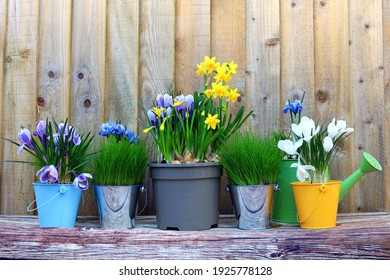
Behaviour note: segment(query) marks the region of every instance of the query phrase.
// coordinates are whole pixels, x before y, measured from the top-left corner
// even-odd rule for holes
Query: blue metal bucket
[[[34,184],[33,182],[36,199],[39,221],[41,227],[74,227],[76,220],[80,201],[82,193],[82,189],[76,188],[70,184],[50,184],[35,182]],[[29,210],[31,203],[27,210],[32,211],[36,209]]]

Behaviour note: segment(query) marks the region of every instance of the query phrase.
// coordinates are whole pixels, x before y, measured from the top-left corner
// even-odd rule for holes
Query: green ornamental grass
[[[243,134],[237,133],[226,142],[223,148],[219,159],[224,168],[230,184],[235,185],[254,185],[271,184],[276,182],[280,167],[281,161],[284,154],[277,148],[277,137],[271,134],[264,136],[250,132],[244,132]]]
[[[96,185],[113,186],[124,186],[142,184],[149,160],[149,155],[144,141],[142,141],[135,136],[131,139],[125,136],[121,137],[109,133],[103,136],[108,136],[101,139],[100,148],[96,156],[94,163],[94,177]]]

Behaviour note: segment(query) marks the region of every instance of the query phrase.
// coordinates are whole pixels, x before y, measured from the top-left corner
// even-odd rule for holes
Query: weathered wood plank
[[[36,114],[37,82],[36,69],[37,71],[37,56],[39,51],[37,45],[38,20],[39,8],[38,1],[21,1],[8,1],[5,45],[4,62],[1,67],[4,67],[4,81],[2,98],[3,102],[2,136],[10,139],[17,140],[17,135],[22,125],[30,129],[35,127]],[[2,166],[3,168],[1,176],[1,213],[6,214],[27,214],[26,208],[27,204],[33,200],[33,190],[32,183],[34,179],[34,171],[31,166],[19,164],[6,163]],[[30,160],[27,153],[16,155],[17,146],[7,142],[2,142],[3,148],[3,159],[10,160]]]
[[[246,105],[249,110],[255,109],[254,113],[250,119],[250,125],[253,130],[266,133],[279,128],[281,124],[279,118],[281,110],[280,105],[285,103],[280,101],[280,34],[280,3],[276,0],[270,1],[247,1],[246,18],[246,86],[245,91]]]
[[[39,42],[38,73],[38,112],[39,118],[43,119],[55,117],[57,121],[63,121],[69,116],[70,110],[70,72],[71,50],[71,2],[66,0],[57,1],[43,0],[40,7]]]
[[[315,3],[311,0],[296,0],[292,1],[280,1],[280,10],[281,56],[281,105],[288,99],[293,100],[301,97],[302,91],[306,90],[306,95],[304,103],[304,115],[314,118],[314,51],[313,4]]]
[[[384,163],[383,141],[384,133],[384,116],[383,51],[382,12],[382,0],[367,1],[359,0],[352,0],[349,2],[350,12],[350,38],[351,42],[350,51],[351,75],[351,90],[353,97],[352,105],[354,114],[353,117],[355,121],[354,125],[355,131],[353,136],[355,150],[354,155],[355,161],[353,167],[357,168],[360,162],[362,151],[366,151],[376,157],[380,163]],[[350,211],[378,211],[380,207],[384,205],[385,189],[384,177],[383,172],[377,172],[366,175],[358,185],[351,190],[350,195],[351,202]]]
[[[384,130],[383,149],[384,157],[384,183],[388,186],[388,182],[390,182],[390,121],[390,0],[383,0],[382,14],[383,24],[383,46],[384,62],[383,66],[384,70],[384,122],[383,126]],[[385,190],[385,200],[384,207],[385,211],[390,211],[390,188],[388,187]]]
[[[324,230],[306,230],[295,227],[276,226],[267,230],[250,230],[246,231],[235,228],[235,220],[229,217],[221,218],[219,228],[203,231],[186,232],[170,231],[163,231],[156,229],[154,217],[138,217],[137,228],[129,230],[96,229],[97,221],[89,219],[77,222],[78,227],[69,229],[53,228],[39,228],[37,219],[32,217],[0,216],[0,258],[15,259],[158,259],[335,259],[390,259],[390,213],[365,213],[363,214],[340,214],[338,218],[338,226],[332,229]]]
[[[164,0],[160,1],[150,0],[141,1],[140,42],[140,56],[139,61],[140,65],[139,72],[139,99],[146,108],[150,108],[158,94],[167,92],[172,87],[174,80],[175,50],[175,0]],[[145,176],[144,184],[147,188],[146,197],[148,198],[146,208],[146,213],[154,213],[153,194],[151,186],[151,180],[148,176]],[[143,127],[139,125],[139,134],[147,138],[151,153],[151,160],[156,161],[155,147],[152,144],[152,138],[142,135]],[[141,194],[141,206],[145,203]],[[140,110],[140,112],[139,118],[145,119]]]
[[[319,120],[322,124],[327,125],[333,118],[346,120],[350,127],[354,124],[353,120],[354,114],[350,105],[354,97],[350,93],[349,33],[348,1],[326,1],[316,0],[314,3],[314,12],[315,72],[315,120]],[[332,165],[331,174],[331,178],[343,180],[355,171],[353,142],[350,136],[337,153]],[[343,212],[347,211],[350,204],[348,197],[346,197],[338,210]]]
[[[71,108],[70,123],[74,126],[81,132],[91,131],[93,135],[97,135],[104,116],[103,105],[103,99],[105,79],[106,22],[106,1],[79,1],[73,1],[72,26],[72,49]],[[85,204],[82,215],[91,215],[97,213],[97,208],[93,198],[90,192],[85,192]]]
[[[175,90],[180,91],[184,94],[192,93],[195,91],[201,91],[203,88],[203,78],[195,75],[196,67],[197,64],[204,60],[204,55],[211,56],[210,19],[210,0],[190,0],[177,0],[176,5],[175,46]]]
[[[105,120],[109,119],[113,121],[120,120],[131,129],[135,130],[137,126],[138,106],[138,81],[139,53],[138,49],[139,31],[139,5],[140,1],[132,0],[125,1],[107,1],[107,23],[105,75],[105,85],[104,100],[105,112],[104,116]]]
[[[4,84],[5,82],[4,71],[5,59],[4,52],[6,44],[7,17],[7,0],[0,0],[0,53],[1,51],[0,60],[0,133],[2,137],[4,135],[3,124],[5,118],[4,118],[3,95]],[[3,154],[3,148],[4,146],[2,142],[0,145],[0,159],[4,159]],[[0,199],[0,213],[2,213],[2,209],[3,199]],[[0,160],[0,172],[4,171],[3,170],[3,164]],[[0,194],[3,195],[3,188],[1,183],[0,186]]]

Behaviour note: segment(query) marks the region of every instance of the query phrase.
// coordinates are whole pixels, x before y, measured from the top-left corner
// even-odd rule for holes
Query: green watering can
[[[298,180],[296,177],[296,168],[290,168],[291,164],[298,161],[290,160],[283,160],[280,175],[279,173],[278,182],[279,188],[276,193],[275,191],[272,208],[272,221],[280,223],[293,224],[298,224],[297,216],[296,212],[297,212],[290,183]],[[360,180],[363,175],[369,172],[378,171],[382,170],[380,163],[371,155],[367,152],[363,152],[360,166],[357,170],[341,183],[339,201],[340,202],[354,185]]]

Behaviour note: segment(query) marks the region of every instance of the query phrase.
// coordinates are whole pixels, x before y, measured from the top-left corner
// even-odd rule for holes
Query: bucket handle
[[[26,210],[29,212],[33,212],[33,211],[37,210],[47,204],[51,201],[53,200],[58,196],[67,192],[67,188],[64,186],[60,186],[60,187],[57,194],[55,195],[47,201],[38,207],[31,209],[30,209],[32,205],[36,202],[36,199],[33,200],[28,206]]]
[[[319,192],[320,190],[321,194],[319,198],[317,203],[312,212],[304,221],[300,221],[299,218],[298,213],[297,211],[296,217],[298,222],[300,223],[304,223],[309,220],[317,209],[321,201],[323,195],[327,188],[328,187],[324,184],[321,184],[319,187]]]
[[[138,212],[137,216],[141,215],[146,208],[148,195],[147,196],[147,191],[143,185],[140,189],[140,192],[144,192],[145,194],[145,200],[142,210],[139,212]]]

